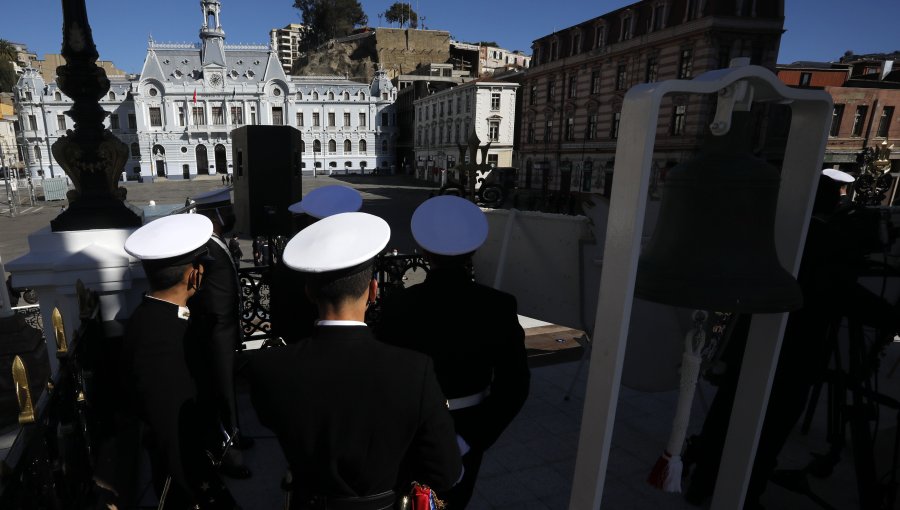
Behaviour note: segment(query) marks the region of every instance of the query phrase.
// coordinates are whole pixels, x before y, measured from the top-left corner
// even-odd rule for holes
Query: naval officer
[[[848,189],[856,179],[849,174],[834,168],[827,168],[822,171],[822,175],[829,178],[839,186],[839,206],[846,206],[851,204],[852,195]]]
[[[464,477],[446,496],[448,509],[464,509],[471,497],[483,455],[518,413],[527,398],[530,378],[524,345],[524,333],[518,321],[516,300],[513,296],[473,282],[469,268],[472,255],[486,240],[488,227],[484,213],[470,201],[454,196],[438,196],[428,200],[416,209],[411,220],[412,235],[423,250],[431,268],[424,282],[392,294],[383,304],[378,334],[381,340],[425,353],[432,358],[441,388],[447,397],[463,453]]]
[[[367,305],[376,297],[377,285],[373,276],[373,259],[387,245],[391,230],[385,220],[365,213],[353,212],[334,215],[316,222],[296,235],[287,245],[282,256],[289,269],[306,273],[305,291],[318,307],[319,318],[311,337],[289,345],[270,348],[253,353],[248,366],[252,400],[261,423],[275,433],[289,463],[293,477],[292,508],[375,510],[393,508],[396,491],[407,492],[411,480],[431,486],[439,495],[457,481],[461,473],[460,455],[452,422],[429,359],[424,355],[377,342],[364,321]]]
[[[279,260],[273,271],[273,277],[270,284],[270,313],[273,332],[287,343],[292,343],[307,337],[312,333],[318,313],[316,307],[301,289],[305,287],[305,274],[288,269],[283,260]],[[302,200],[288,207],[293,216],[295,233],[320,220],[339,213],[358,212],[362,204],[362,197],[357,190],[344,185],[330,185],[313,189]]]
[[[232,478],[245,479],[251,476],[250,470],[244,465],[240,449],[249,446],[253,439],[240,436],[234,388],[236,350],[240,347],[242,338],[240,323],[240,296],[237,269],[223,236],[233,229],[236,220],[230,196],[231,188],[220,188],[194,197],[195,211],[211,220],[213,231],[206,245],[211,262],[207,264],[204,285],[190,300],[188,305],[193,314],[189,335],[188,351],[189,367],[197,380],[201,403],[205,410],[216,417],[229,438],[233,438],[234,448],[229,448],[220,468],[223,474]]]
[[[205,217],[198,215],[179,215],[161,218],[138,229],[125,241],[125,251],[141,260],[150,288],[128,322],[125,334],[125,358],[139,415],[149,428],[149,446],[155,488],[160,498],[159,509],[232,509],[237,507],[229,492],[219,478],[210,459],[216,459],[221,452],[216,445],[208,445],[204,438],[209,437],[208,430],[217,426],[199,409],[196,382],[187,366],[184,344],[190,317],[186,302],[202,285],[205,265],[206,243],[213,230],[211,222]]]

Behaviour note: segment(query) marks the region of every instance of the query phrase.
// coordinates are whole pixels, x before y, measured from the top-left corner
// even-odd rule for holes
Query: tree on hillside
[[[307,47],[314,47],[331,39],[345,36],[351,33],[356,26],[366,26],[368,19],[358,0],[294,0],[294,7],[300,10],[305,28],[303,41]]]
[[[7,40],[0,38],[0,60],[15,61],[17,57],[17,51],[13,44]]]
[[[0,39],[0,92],[11,92],[17,82],[18,78],[15,72],[12,63],[17,59],[17,52],[14,46],[8,41],[4,39]]]
[[[401,29],[405,24],[412,28],[418,28],[418,16],[411,6],[408,2],[400,2],[398,1],[391,5],[384,14],[386,20],[390,23],[398,23]]]
[[[12,92],[18,80],[18,76],[14,70],[11,62],[0,59],[0,92]]]

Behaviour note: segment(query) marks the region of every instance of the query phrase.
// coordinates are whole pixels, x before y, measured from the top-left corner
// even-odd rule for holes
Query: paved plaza
[[[568,356],[549,360],[533,358],[531,393],[522,411],[493,448],[487,452],[470,509],[567,509],[575,465],[588,367]],[[620,396],[602,507],[613,509],[682,509],[697,508],[686,504],[680,495],[661,493],[644,481],[668,439],[678,392],[644,393],[622,387]],[[436,190],[404,177],[348,177],[304,178],[304,193],[321,185],[345,183],[363,192],[363,210],[385,217],[394,231],[390,246],[406,253],[414,248],[408,225],[413,209]],[[255,474],[249,481],[227,481],[245,510],[269,510],[283,506],[283,494],[278,486],[287,465],[271,432],[258,424],[242,383],[238,393],[244,430],[257,441],[255,447],[245,452],[246,461]],[[60,204],[40,202],[36,207],[22,211],[17,217],[0,216],[0,255],[7,262],[27,252],[27,233],[43,227],[59,212]],[[185,198],[222,185],[218,179],[204,179],[127,185],[129,200],[136,205],[146,205],[151,199],[160,204],[183,204]],[[810,479],[813,491],[837,509],[859,508],[850,446],[832,476],[826,480]],[[782,455],[782,468],[802,468],[810,459],[810,452],[825,452],[825,391],[808,436],[795,432]],[[767,509],[801,510],[823,508],[810,500],[770,484],[763,503]],[[701,382],[695,401],[689,434],[697,432],[716,388]],[[900,358],[900,350],[894,343],[883,362],[880,390],[889,395],[900,395],[899,378],[884,375]],[[141,487],[141,508],[155,508],[155,496],[149,485],[145,466]],[[884,425],[878,440],[886,457],[891,451],[895,425]],[[881,423],[895,423],[896,417],[884,412]],[[249,240],[243,239],[245,257],[249,257]],[[563,399],[571,386],[571,399]]]
[[[343,184],[356,188],[362,193],[364,201],[362,210],[382,217],[391,225],[392,237],[388,248],[396,248],[402,252],[411,252],[415,247],[409,228],[409,220],[415,208],[435,192],[436,188],[404,176],[303,176],[303,193],[324,185]],[[32,207],[24,197],[15,217],[10,216],[5,194],[0,187],[0,257],[6,263],[28,252],[27,237],[29,233],[49,225],[50,220],[60,213],[65,201],[46,202],[40,199]],[[157,205],[184,204],[184,199],[223,186],[219,176],[209,176],[188,181],[176,180],[162,180],[152,183],[127,182],[124,186],[128,191],[127,199],[135,207],[145,207],[152,199]],[[249,236],[242,236],[242,249],[248,263],[251,256]]]

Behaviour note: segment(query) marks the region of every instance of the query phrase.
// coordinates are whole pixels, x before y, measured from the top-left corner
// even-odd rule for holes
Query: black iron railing
[[[32,305],[18,306],[11,308],[15,313],[23,317],[27,325],[42,332],[44,331],[42,317],[40,307],[37,303]]]
[[[274,339],[270,314],[270,266],[257,266],[239,269],[239,280],[241,299],[241,328],[245,345],[249,341]]]
[[[263,342],[279,340],[272,327],[270,300],[271,266],[241,267],[239,274],[241,301],[241,325],[244,347]],[[378,282],[379,290],[378,300],[367,311],[367,321],[372,322],[377,320],[381,300],[387,295],[396,290],[423,280],[429,269],[428,264],[422,254],[398,254],[386,253],[375,258],[375,277]],[[295,289],[294,292],[304,292],[304,289]]]
[[[44,509],[85,508],[95,486],[93,479],[95,471],[95,446],[102,440],[97,433],[104,428],[98,425],[106,405],[98,394],[103,378],[102,361],[90,359],[101,351],[104,335],[99,315],[99,306],[95,300],[91,310],[83,310],[81,323],[68,343],[68,352],[60,353],[58,370],[43,392],[31,393],[34,404],[34,422],[21,425],[3,463],[0,481],[0,508],[31,510]]]

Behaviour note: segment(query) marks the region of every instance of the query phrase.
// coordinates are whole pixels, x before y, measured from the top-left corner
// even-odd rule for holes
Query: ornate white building
[[[366,172],[393,168],[397,126],[394,102],[398,93],[382,71],[369,85],[334,76],[309,77],[287,76],[275,51],[264,45],[226,45],[220,18],[220,0],[200,0],[203,17],[199,44],[157,43],[151,39],[141,74],[111,79],[110,92],[100,103],[110,114],[106,122],[112,132],[131,147],[131,156],[125,168],[128,179],[189,179],[198,175],[232,173],[231,130],[247,124],[290,125],[301,131],[304,144],[302,168],[310,174],[316,167],[320,173]],[[33,176],[64,175],[48,148],[74,124],[65,114],[73,102],[58,90],[56,83],[45,83],[37,71],[26,69],[15,89],[20,130],[20,143]]]

